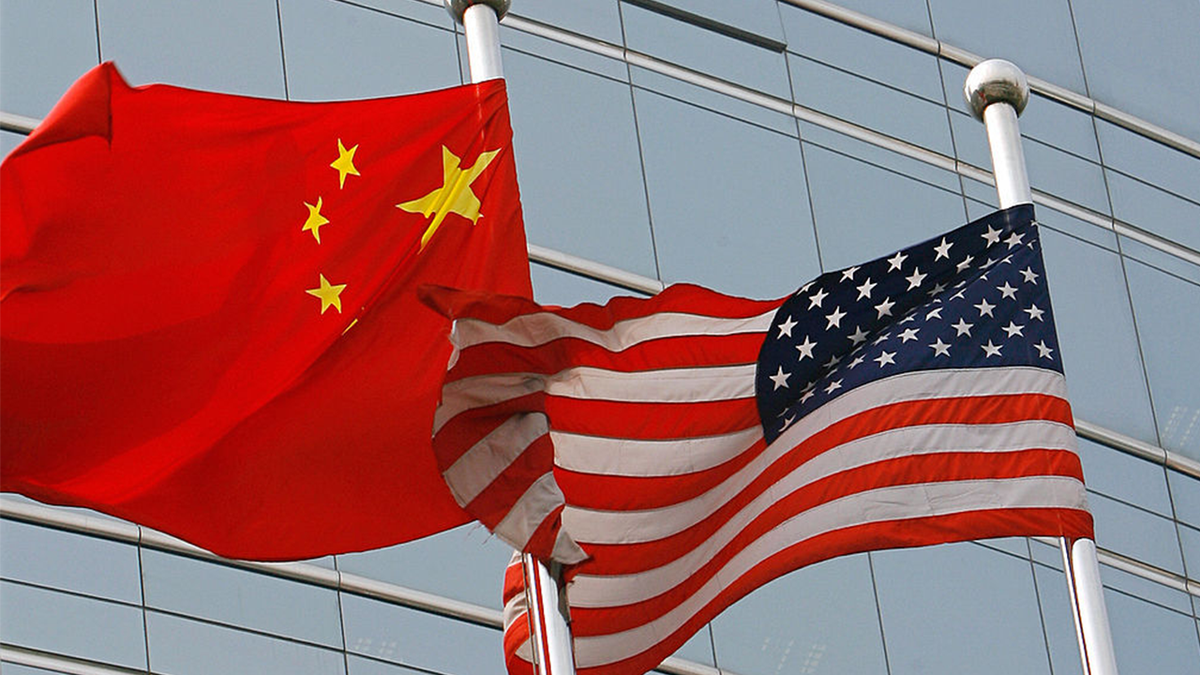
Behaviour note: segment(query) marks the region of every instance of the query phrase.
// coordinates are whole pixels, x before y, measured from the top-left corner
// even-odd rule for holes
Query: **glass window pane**
[[[665,0],[662,4],[678,8],[684,12],[742,31],[776,41],[782,41],[784,37],[779,18],[779,13],[774,0],[742,0],[732,3],[727,0]]]
[[[1178,529],[1186,568],[1191,579],[1200,575],[1200,529],[1196,529],[1185,525],[1180,525]],[[1193,598],[1193,603],[1196,599],[1197,598]]]
[[[646,89],[663,95],[791,136],[798,136],[798,121],[792,116],[790,104],[780,103],[786,107],[786,112],[756,104],[685,81],[644,68],[633,65],[630,69],[631,80],[636,88]]]
[[[819,273],[799,145],[797,140],[648,92],[637,90],[635,95],[657,252],[663,281],[691,281],[728,293],[758,297],[780,297]]]
[[[782,53],[771,50],[629,4],[622,4],[622,11],[626,44],[631,49],[775,96],[786,100],[791,97]]]
[[[501,608],[503,574],[513,550],[477,523],[464,526],[415,541],[386,548],[338,556],[338,570],[489,607]]]
[[[349,675],[428,675],[423,671],[410,669],[399,665],[355,655],[347,656],[348,671]]]
[[[5,581],[0,583],[0,642],[7,644],[143,670],[146,666],[146,651],[141,608],[47,590]]]
[[[933,675],[978,672],[980,663],[988,663],[987,672],[1032,674],[1049,672],[1049,663],[1030,562],[968,543],[871,553],[891,675]]]
[[[132,545],[4,519],[0,524],[0,573],[6,579],[52,587],[101,598],[137,603],[141,603],[141,589],[137,548]]]
[[[528,241],[654,278],[656,272],[629,85],[518,52],[506,51],[504,56],[514,134],[514,145]]]
[[[1096,542],[1099,547],[1116,552],[1167,570],[1182,574],[1183,570],[1178,538],[1172,521],[1095,493],[1088,493],[1088,502],[1095,521]]]
[[[411,20],[344,3],[321,0],[283,0],[280,6],[286,62],[288,95],[293,100],[339,100],[387,96],[443,88],[460,84],[459,63],[454,32]]]
[[[1078,443],[1085,479],[1088,489],[1138,506],[1155,512],[1165,517],[1172,517],[1171,503],[1167,490],[1165,474],[1162,466],[1080,437]]]
[[[675,652],[672,656],[711,666],[715,666],[713,647],[712,628],[710,624],[703,627]]]
[[[1168,478],[1176,516],[1179,520],[1200,529],[1200,480],[1173,470],[1168,470]],[[1200,570],[1195,570],[1193,576],[1200,576]]]
[[[788,59],[797,103],[870,128],[886,134],[949,156],[953,155],[949,124],[944,106],[824,65],[805,58],[789,55]]]
[[[826,270],[839,269],[884,255],[959,226],[964,222],[963,200],[960,195],[912,179],[906,176],[806,143],[805,157],[823,263]]]
[[[853,10],[865,15],[882,20],[918,33],[928,36],[932,35],[929,19],[928,9],[925,0],[891,0],[887,2],[880,2],[876,0],[838,0],[837,5]]]
[[[1114,215],[1119,219],[1193,249],[1200,250],[1200,229],[1195,224],[1200,222],[1200,204],[1186,200],[1133,178],[1111,170],[1105,171],[1112,200]]]
[[[1104,161],[1106,165],[1124,173],[1131,175],[1195,201],[1200,201],[1200,159],[1169,147],[1101,119],[1097,119],[1095,124],[1104,153]]]
[[[1197,641],[1196,623],[1193,618],[1106,588],[1104,597],[1111,628],[1118,671],[1123,675],[1160,675],[1164,673],[1175,675],[1195,675],[1200,672],[1200,645]]]
[[[1129,262],[1126,267],[1137,320],[1138,332],[1150,382],[1150,389],[1163,447],[1200,460],[1200,385],[1200,355],[1194,347],[1188,347],[1180,339],[1194,340],[1200,333],[1200,285],[1188,282],[1136,262]]]
[[[943,188],[953,193],[958,193],[961,189],[961,179],[957,174],[939,167],[886,148],[869,143],[815,124],[805,122],[801,124],[802,136],[807,145],[814,145],[855,158],[884,169],[907,176],[912,179]]]
[[[1057,328],[1072,407],[1077,416],[1150,443],[1157,442],[1130,309],[1121,262],[1116,254],[1046,228],[1040,231]]]
[[[284,82],[276,3],[270,0],[222,0],[218,2],[186,2],[164,3],[151,0],[97,0],[102,59],[115,61],[131,84],[158,82],[213,91],[277,98],[284,98]]]
[[[970,51],[987,58],[1005,58],[1019,65],[1026,73],[1081,93],[1086,92],[1073,28],[1071,10],[1067,0],[1011,0],[1002,4],[986,0],[929,0],[934,31],[941,41]],[[962,80],[948,83],[947,92],[961,91]]]
[[[40,119],[46,115],[54,104],[74,81],[99,62],[94,5],[90,0],[3,0],[0,4],[0,63],[0,99],[3,111]]]
[[[3,661],[3,671],[5,675],[58,675],[58,671],[53,671],[22,665],[15,664],[8,661]]]
[[[887,673],[878,611],[872,588],[871,570],[866,553],[827,561],[798,570],[773,581],[748,595],[713,620],[713,631],[719,665],[739,673]]]
[[[1106,588],[1113,589],[1180,612],[1191,613],[1191,604],[1189,595],[1178,590],[1152,580],[1102,564],[1100,568],[1102,582]]]
[[[1094,98],[1194,139],[1200,137],[1200,117],[1196,113],[1195,92],[1200,91],[1200,41],[1196,37],[1200,21],[1200,4],[1192,0],[1155,0],[1133,3],[1114,0],[1071,3],[1079,42],[1087,72],[1090,93]]]
[[[347,648],[351,652],[430,671],[459,675],[505,675],[501,631],[344,593],[342,599]],[[503,575],[497,574],[495,578],[499,581]]]
[[[1120,237],[1121,251],[1125,256],[1139,261],[1147,265],[1200,286],[1200,265],[1195,264],[1160,249],[1122,235]]]
[[[530,18],[575,32],[601,39],[614,44],[620,44],[622,40],[618,2],[614,0],[573,0],[567,3],[560,0],[518,0],[509,12],[515,15]]]
[[[506,22],[500,26],[500,40],[504,54],[503,58],[506,77],[510,77],[508,65],[509,61],[508,51],[513,51],[542,58],[568,67],[580,69],[612,79],[629,82],[629,66],[622,60],[605,55],[589,51],[551,39],[509,27]],[[566,96],[554,96],[555,102],[565,100]]]
[[[538,264],[531,264],[530,269],[535,301],[545,305],[571,306],[584,302],[602,304],[618,295],[641,295],[585,277]]]
[[[834,67],[850,70],[863,76],[938,103],[943,102],[943,92],[936,57],[910,47],[884,39],[867,32],[818,14],[780,3],[779,8],[788,39],[789,51]],[[799,100],[805,99],[805,92],[799,89],[796,95]]]
[[[20,134],[7,131],[0,131],[0,157],[5,157],[22,142],[27,138],[24,134]]]
[[[336,675],[345,673],[344,654],[340,651],[305,644],[296,641],[269,637],[180,617],[149,611],[146,616],[146,627],[149,637],[150,668],[152,672],[176,675],[210,675],[217,672],[226,675]]]
[[[329,589],[218,564],[146,549],[142,555],[146,606],[340,648],[341,636],[336,591]]]
[[[1035,576],[1042,619],[1044,623],[1051,660],[1053,675],[1082,675],[1082,667],[1072,606],[1069,597],[1065,574],[1061,570],[1048,568],[1042,565],[1035,565]]]

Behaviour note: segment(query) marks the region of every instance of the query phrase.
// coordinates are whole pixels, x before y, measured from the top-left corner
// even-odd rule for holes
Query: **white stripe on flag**
[[[531,484],[494,529],[494,533],[518,550],[524,549],[539,526],[553,511],[564,503],[564,497],[551,471],[544,474]],[[581,562],[588,557],[577,544],[570,539],[560,537],[555,540],[555,549],[559,549],[560,544],[567,554],[558,560],[570,564]]]
[[[589,367],[570,368],[547,378],[546,392],[553,395],[570,398],[639,403],[688,403],[753,398],[755,394],[754,382],[756,363],[738,365],[625,372]]]
[[[703,437],[657,440],[639,440],[590,436],[554,431],[549,432],[555,447],[555,465],[576,472],[611,476],[656,477],[688,474],[713,468],[735,457],[763,437],[761,427],[756,424],[749,428],[727,434]]]
[[[522,454],[530,444],[548,432],[547,420],[543,413],[526,413],[511,416],[486,436],[478,441],[443,472],[443,476],[460,504],[468,504],[480,494]]]

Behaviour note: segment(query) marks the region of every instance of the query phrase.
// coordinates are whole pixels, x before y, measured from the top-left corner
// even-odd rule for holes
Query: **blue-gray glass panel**
[[[1050,654],[1053,675],[1082,675],[1082,663],[1080,657],[1072,607],[1067,588],[1066,577],[1060,569],[1051,569],[1039,564],[1034,566],[1040,610]],[[1061,566],[1061,554],[1059,554],[1059,563]]]
[[[22,665],[15,664],[4,660],[3,665],[3,671],[4,675],[59,675],[60,671],[54,671]]]
[[[273,0],[230,0],[163,3],[150,0],[97,0],[102,60],[114,60],[131,84],[158,82],[213,91],[283,99],[285,93],[277,8]]]
[[[786,112],[752,103],[644,68],[635,66],[630,68],[631,79],[636,87],[647,89],[666,96],[732,117],[774,130],[795,137],[798,133],[797,121],[791,114],[791,104],[785,101],[780,101]]]
[[[778,297],[788,293],[819,272],[798,140],[638,89],[635,95],[658,259],[663,281],[692,281],[726,293],[759,297]]]
[[[348,651],[417,668],[455,675],[504,675],[505,669],[502,654],[502,633],[498,630],[486,628],[440,616],[343,593],[342,599],[345,631]],[[494,576],[498,583],[502,580],[502,572],[497,572]]]
[[[1189,578],[1194,578],[1200,576],[1200,530],[1186,525],[1180,524],[1178,528],[1181,545],[1183,552],[1185,567]]]
[[[1085,480],[1088,489],[1133,504],[1167,517],[1172,517],[1171,501],[1167,489],[1166,478],[1163,467],[1081,437],[1078,442]]]
[[[528,241],[651,277],[656,276],[650,230],[629,85],[518,52],[506,51],[505,56],[516,161]]]
[[[1178,538],[1172,521],[1095,493],[1089,493],[1088,500],[1095,524],[1096,540],[1098,546],[1172,572],[1183,573],[1182,562]]]
[[[781,3],[779,7],[790,51],[834,67],[845,69],[917,96],[939,103],[943,103],[943,90],[936,57],[904,45],[891,41],[824,16]],[[805,92],[797,91],[798,98],[803,98]]]
[[[1030,562],[967,543],[926,548],[885,551],[871,554],[891,675],[932,675],[977,672],[981,663],[987,663],[987,673],[1049,673],[1049,663]]]
[[[1040,141],[1092,161],[1101,161],[1092,115],[1036,93],[1031,93],[1029,102],[1019,118],[1019,124],[1023,136]],[[979,134],[983,135],[983,124],[975,122]],[[959,81],[957,96],[961,100],[962,81]],[[964,81],[968,70],[962,69]]]
[[[927,36],[932,36],[927,5],[925,0],[891,0],[887,2],[880,2],[876,0],[838,0],[837,5],[857,12]]]
[[[712,628],[710,624],[703,627],[675,652],[672,656],[711,666],[716,666],[713,648]]]
[[[1200,673],[1200,646],[1197,639],[1196,623],[1192,617],[1144,601],[1119,592],[1106,589],[1104,596],[1111,629],[1117,668],[1122,675],[1195,675]]]
[[[204,561],[147,549],[142,555],[146,607],[178,613],[337,648],[342,646],[337,597],[334,590]]]
[[[94,7],[92,0],[3,0],[0,4],[0,62],[4,63],[0,71],[0,107],[5,112],[41,119],[74,81],[99,62]]]
[[[0,574],[3,578],[71,591],[101,598],[137,603],[142,602],[137,548],[132,545],[5,519],[0,524]]]
[[[1200,285],[1200,266],[1189,262],[1177,256],[1137,240],[1122,235],[1120,239],[1122,252],[1126,257],[1134,259],[1160,270],[1198,285]]]
[[[783,54],[638,7],[626,4],[622,8],[626,45],[631,49],[726,80],[785,99],[790,96]]]
[[[1200,201],[1200,159],[1156,142],[1141,135],[1103,120],[1096,119],[1096,128],[1104,155],[1104,162],[1106,166],[1136,177],[1154,185],[1195,201]]]
[[[805,58],[789,55],[788,59],[797,103],[948,156],[954,155],[949,124],[945,107]]]
[[[1121,263],[1116,254],[1047,228],[1041,232],[1044,258],[1069,393],[1074,413],[1082,419],[1100,421],[1107,427],[1150,443],[1158,443],[1156,434]]]
[[[419,22],[348,4],[323,0],[282,0],[280,7],[289,97],[294,100],[339,100],[377,97],[437,89],[460,84],[459,63],[454,33]]]
[[[1061,572],[1063,567],[1061,540],[1056,538],[1043,540],[1030,539],[1030,544],[1031,558],[1037,563]]]
[[[629,66],[622,60],[602,55],[534,34],[511,28],[502,24],[500,28],[500,41],[505,54],[512,50],[534,56],[538,56],[563,65],[584,70],[616,80],[629,81]],[[508,69],[509,56],[504,56],[506,76]]]
[[[736,3],[725,0],[651,0],[655,3],[674,7],[703,21],[708,20],[725,27],[731,27],[743,32],[781,42],[784,38],[784,33],[780,24],[779,11],[774,0],[740,0]],[[636,4],[637,0],[628,0]]]
[[[425,671],[415,670],[398,665],[350,654],[347,658],[348,675],[428,675]]]
[[[1002,3],[985,0],[929,0],[932,22],[938,39],[953,46],[966,49],[987,58],[1004,58],[1017,64],[1027,73],[1084,94],[1084,80],[1073,28],[1071,10],[1067,0],[1012,0]]]
[[[964,222],[963,200],[960,195],[813,145],[805,144],[805,158],[823,263],[826,270],[839,269],[895,251],[959,226]]]
[[[1105,171],[1113,204],[1114,215],[1121,220],[1195,250],[1200,250],[1200,205],[1149,185],[1141,181],[1111,170]]]
[[[1102,581],[1105,587],[1115,590],[1185,613],[1191,613],[1191,606],[1188,594],[1171,587],[1150,579],[1108,566],[1102,565],[1100,569]]]
[[[443,28],[449,31],[455,31],[455,22],[442,3],[433,3],[422,0],[353,0],[353,4],[370,7],[387,13],[417,20],[432,26]],[[347,2],[347,0],[332,0],[338,2]],[[527,0],[520,3],[523,7]]]
[[[531,277],[535,300],[541,304],[547,304],[563,306],[571,306],[584,302],[603,304],[613,297],[620,295],[641,295],[631,291],[613,286],[586,277],[534,263],[530,267]]]
[[[939,167],[886,148],[866,142],[821,126],[814,123],[801,122],[802,138],[809,143],[850,156],[923,182],[932,184],[956,193],[961,190],[960,177],[956,174]]]
[[[211,675],[218,672],[224,675],[336,675],[345,673],[343,652],[291,640],[265,636],[236,629],[148,610],[146,614],[146,629],[148,634],[150,668],[151,672],[175,675]]]
[[[1200,479],[1172,470],[1168,470],[1168,479],[1176,517],[1180,521],[1200,529]],[[1200,577],[1200,568],[1194,572],[1195,576]]]
[[[1160,436],[1163,447],[1200,460],[1200,356],[1195,347],[1197,337],[1200,333],[1200,286],[1131,260],[1126,266],[1142,351],[1150,384],[1150,389]]]
[[[981,540],[974,542],[978,545],[996,550],[1000,552],[1005,552],[1023,558],[1030,558],[1029,546],[1025,537],[1004,537]]]
[[[0,130],[0,157],[5,157],[22,142],[26,137],[24,134],[20,134],[4,130]]]
[[[555,27],[597,38],[615,44],[620,44],[622,40],[619,9],[617,0],[573,0],[566,2],[559,0],[520,0],[513,4],[510,14],[531,18]]]
[[[0,642],[7,644],[110,664],[144,670],[146,666],[146,649],[141,608],[37,588],[5,581],[0,583]]]
[[[867,554],[860,554],[827,561],[802,569],[775,580],[747,596],[717,617],[712,623],[718,661],[721,667],[740,673],[885,673],[886,668],[882,637]]]
[[[511,556],[511,547],[490,535],[480,524],[467,525],[415,541],[386,548],[338,556],[338,570],[485,606],[500,608],[504,570]]]
[[[1194,139],[1200,138],[1200,117],[1196,113],[1196,92],[1200,90],[1200,41],[1196,37],[1200,27],[1200,4],[1192,0],[1153,0],[1131,3],[1120,0],[1096,0],[1089,2],[1073,2],[1072,7],[1091,95],[1098,100]]]

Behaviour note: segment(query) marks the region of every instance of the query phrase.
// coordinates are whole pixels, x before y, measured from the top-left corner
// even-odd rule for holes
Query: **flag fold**
[[[28,139],[5,159],[0,180],[0,390],[0,487],[50,503],[88,507],[153,527],[229,557],[280,560],[367,549],[421,537],[468,521],[436,469],[430,445],[430,430],[449,348],[449,321],[420,302],[415,289],[424,282],[528,296],[530,288],[504,84],[497,81],[408,96],[345,102],[297,103],[202,92],[164,85],[130,87],[112,64],[102,64],[80,79]]]
[[[786,299],[749,301],[688,285],[674,285],[652,299],[617,298],[604,306],[541,307],[525,299],[426,288],[426,301],[454,320],[454,349],[435,422],[434,450],[442,473],[465,509],[515,547],[566,563],[577,671],[589,675],[639,673],[654,668],[725,607],[780,574],[829,558],[863,551],[1007,536],[1091,536],[1091,527],[1032,206],[1001,211],[896,254],[820,276]],[[505,633],[511,673],[523,672],[522,654]]]

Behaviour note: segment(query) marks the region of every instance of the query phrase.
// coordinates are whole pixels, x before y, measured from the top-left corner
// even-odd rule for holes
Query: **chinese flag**
[[[79,79],[36,131],[4,161],[0,177],[0,465],[1,487],[49,503],[89,507],[168,532],[225,556],[265,560],[294,559],[378,547],[421,537],[468,521],[439,474],[430,446],[432,419],[449,353],[448,321],[418,302],[416,288],[425,283],[530,295],[529,276],[503,81],[410,96],[336,103],[291,103],[193,91],[169,86],[129,87],[112,64],[103,64]]]

